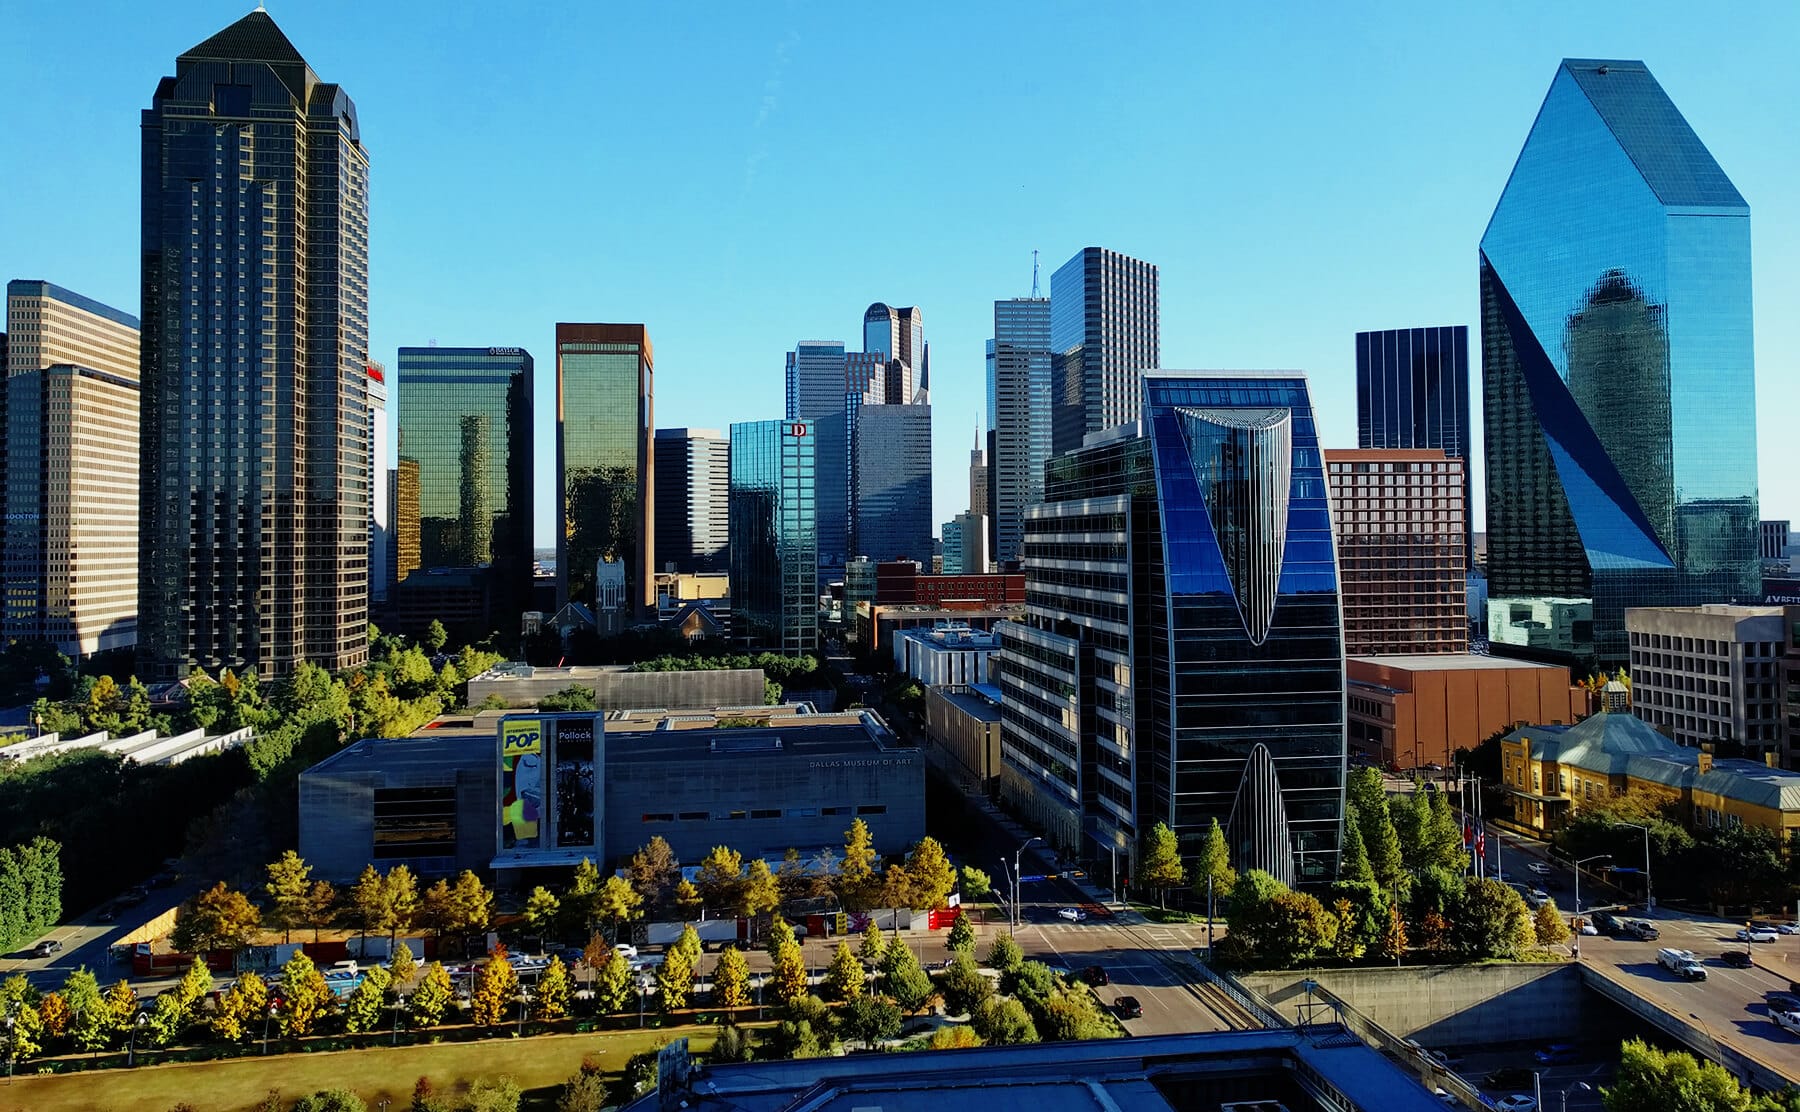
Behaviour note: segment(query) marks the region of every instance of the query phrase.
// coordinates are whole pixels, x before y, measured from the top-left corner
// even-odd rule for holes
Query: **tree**
[[[703,860],[695,878],[695,882],[705,906],[718,909],[733,909],[740,905],[738,894],[741,889],[743,869],[741,854],[725,846],[715,846]]]
[[[614,926],[615,937],[619,934],[624,924],[638,917],[645,899],[627,879],[615,874],[607,877],[599,890],[594,906],[596,915]]]
[[[1067,1041],[1117,1037],[1120,1033],[1101,1011],[1092,991],[1080,986],[1059,986],[1040,1007],[1035,1021],[1040,1037],[1046,1041]]]
[[[922,969],[909,947],[901,940],[890,945],[884,961],[884,989],[905,1014],[913,1014],[923,1008],[933,994],[932,982]]]
[[[945,1010],[949,1015],[962,1014],[973,1015],[978,1007],[992,995],[993,987],[989,978],[981,973],[970,954],[959,951],[952,959],[949,966],[938,978],[938,989],[943,998]]]
[[[479,1079],[471,1085],[466,1105],[467,1112],[518,1112],[523,1093],[520,1084],[509,1074],[493,1078]]]
[[[347,901],[354,916],[361,935],[365,937],[370,931],[381,929],[386,917],[386,893],[381,875],[372,864],[367,864],[359,875],[358,879],[347,894]]]
[[[1334,953],[1340,960],[1351,962],[1362,956],[1365,948],[1358,933],[1354,905],[1347,897],[1338,897],[1333,903],[1331,912],[1337,923],[1336,939]]]
[[[42,1032],[47,1038],[59,1039],[67,1036],[71,1019],[71,1015],[67,1002],[59,991],[51,991],[43,994],[36,1004],[42,1028]]]
[[[441,1022],[453,998],[454,990],[449,974],[440,961],[432,961],[425,969],[418,986],[410,998],[408,1005],[409,1022],[419,1027],[432,1027]]]
[[[1546,900],[1533,914],[1533,926],[1537,944],[1541,946],[1559,945],[1566,942],[1571,936],[1570,928],[1557,907],[1554,900]]]
[[[1634,1037],[1623,1041],[1619,1068],[1612,1086],[1602,1086],[1600,1090],[1606,1112],[1749,1112],[1752,1096],[1721,1066],[1680,1051],[1664,1052]]]
[[[746,876],[740,888],[737,909],[740,915],[753,920],[762,913],[775,911],[781,904],[780,886],[765,860],[758,858],[751,862]]]
[[[1412,783],[1412,789],[1392,818],[1401,845],[1404,864],[1414,870],[1442,863],[1438,850],[1433,840],[1429,791],[1415,776]]]
[[[1345,817],[1342,830],[1343,844],[1340,856],[1339,879],[1346,881],[1375,885],[1376,880],[1363,837],[1360,820],[1354,809],[1354,805],[1350,805],[1350,809]]]
[[[747,960],[743,951],[732,946],[721,953],[713,974],[713,998],[716,1006],[729,1009],[742,1007],[749,1003],[749,974]]]
[[[485,931],[491,921],[494,898],[493,894],[472,871],[465,869],[457,878],[451,892],[455,929],[466,935],[478,934]]]
[[[283,929],[283,942],[290,941],[293,927],[305,924],[307,899],[310,888],[309,876],[312,869],[294,850],[285,850],[281,858],[267,866],[268,881],[265,888],[271,902],[273,923]]]
[[[566,1081],[558,1094],[552,1112],[596,1112],[608,1103],[608,1094],[605,1075],[597,1068],[589,1068],[589,1062],[584,1060],[582,1067]]]
[[[791,924],[778,914],[772,922],[765,941],[765,948],[773,960],[783,946],[797,942],[797,936]]]
[[[609,960],[596,968],[595,995],[596,1010],[604,1015],[615,1014],[625,1009],[633,994],[635,977],[629,963],[623,956],[615,951],[609,951]]]
[[[928,835],[921,838],[906,858],[905,869],[910,891],[909,906],[921,910],[932,910],[944,906],[948,896],[955,886],[956,874],[940,842]]]
[[[478,1026],[495,1026],[505,1021],[509,1005],[519,993],[519,983],[504,944],[497,944],[476,972],[475,983],[470,995],[470,1021]]]
[[[385,998],[391,979],[386,970],[376,966],[365,971],[362,978],[346,999],[344,1010],[346,1030],[351,1033],[361,1033],[373,1030],[379,1026],[384,1008]]]
[[[268,1005],[267,984],[253,971],[247,971],[238,977],[220,997],[219,1005],[211,1017],[210,1024],[215,1037],[226,1042],[236,1042],[252,1031],[257,1021],[263,1017]]]
[[[808,994],[807,973],[800,946],[795,942],[782,947],[774,957],[772,977],[772,988],[775,999],[784,1004]]]
[[[388,929],[391,942],[400,931],[410,929],[419,912],[420,898],[416,877],[406,865],[400,864],[391,869],[383,878],[381,896],[382,925]]]
[[[550,935],[560,914],[561,901],[546,888],[540,885],[535,887],[528,897],[524,910],[524,915],[532,930],[540,937]]]
[[[927,1040],[927,1050],[945,1050],[974,1048],[984,1045],[979,1035],[970,1026],[957,1025],[937,1028]]]
[[[440,878],[423,894],[419,915],[419,924],[440,939],[456,927],[458,919],[455,896],[447,879]]]
[[[1331,951],[1335,943],[1338,922],[1322,905],[1317,898],[1307,893],[1286,892],[1275,899],[1269,932],[1257,941],[1259,952],[1279,967],[1286,968],[1312,960],[1322,953]]]
[[[653,907],[660,903],[666,889],[676,880],[679,870],[678,863],[668,842],[662,836],[658,835],[633,855],[627,870],[630,882],[645,903]]]
[[[1354,805],[1367,855],[1377,884],[1386,889],[1391,889],[1404,878],[1404,858],[1391,813],[1384,782],[1376,769],[1365,767],[1353,771],[1347,781],[1347,796]]]
[[[428,625],[422,641],[425,648],[434,655],[440,653],[448,642],[448,632],[441,621],[434,618]]]
[[[865,975],[861,965],[848,943],[840,941],[824,976],[823,995],[833,1000],[846,1001],[860,995],[865,985]]]
[[[61,993],[71,1016],[68,1027],[69,1034],[77,1050],[96,1051],[106,1047],[114,1029],[113,1018],[101,995],[97,980],[84,965],[72,971],[65,980]],[[131,1000],[132,1014],[136,1012],[136,999],[133,993]]]
[[[409,987],[417,971],[417,966],[413,953],[408,945],[403,942],[395,946],[390,962],[390,972],[393,989],[397,992],[403,992]]]
[[[1018,999],[991,997],[976,1008],[972,1026],[988,1045],[1019,1045],[1040,1042],[1035,1025],[1022,1003]]]
[[[1166,823],[1158,821],[1140,840],[1136,883],[1141,887],[1158,891],[1159,903],[1165,902],[1167,889],[1181,886],[1185,875],[1180,856],[1178,839]]]
[[[1459,913],[1452,920],[1452,944],[1459,953],[1470,959],[1494,957],[1515,958],[1536,943],[1531,913],[1516,890],[1494,879],[1470,877],[1465,885]]]
[[[703,952],[703,945],[696,930],[691,923],[685,924],[672,949],[679,949],[687,956],[690,966],[695,965]]]
[[[881,906],[894,911],[893,926],[897,938],[900,924],[899,909],[910,904],[914,894],[914,886],[903,865],[889,865],[881,876],[878,899]]]
[[[176,987],[173,995],[184,1022],[194,1022],[202,1002],[214,989],[214,978],[204,959],[197,954]]]
[[[838,875],[838,895],[844,906],[852,910],[861,910],[867,907],[870,890],[874,887],[877,858],[869,828],[861,818],[856,818],[846,833],[844,853]]]
[[[858,958],[872,971],[879,968],[885,955],[887,942],[872,916],[862,934],[858,949]]]
[[[951,926],[947,939],[948,948],[954,953],[973,953],[976,937],[973,927],[966,913],[959,913]]]
[[[243,893],[230,888],[222,881],[192,898],[179,909],[172,941],[177,950],[183,952],[203,952],[218,949],[238,950],[249,943],[260,923],[260,912]]]
[[[597,709],[595,691],[578,685],[572,685],[539,700],[538,708],[542,711],[552,712],[591,711]]]
[[[135,991],[127,981],[122,978],[106,991],[100,1006],[105,1039],[126,1039],[140,1007],[140,1002]],[[78,1016],[86,1013],[87,1008],[80,1008],[73,1013]],[[65,984],[65,995],[70,990]]]
[[[598,869],[590,858],[584,856],[573,871],[570,884],[561,901],[562,914],[571,925],[578,928],[581,935],[585,936],[591,933],[595,919],[600,916],[599,903],[602,884]],[[621,882],[629,886],[629,882],[620,878]]]
[[[1430,839],[1439,864],[1458,872],[1465,872],[1470,866],[1470,856],[1464,846],[1463,829],[1451,810],[1447,794],[1442,791],[1433,791],[1431,795]]]
[[[992,883],[990,875],[975,866],[963,865],[960,870],[962,895],[971,900],[985,900],[992,892]]]
[[[988,966],[1004,974],[1017,969],[1024,959],[1022,951],[1015,939],[1009,934],[997,934],[991,943],[987,959]]]
[[[875,1050],[876,1044],[899,1034],[903,1022],[901,1011],[896,1006],[876,997],[858,996],[847,1003],[839,1015],[840,1026],[846,1038],[861,1040],[868,1049]]]
[[[1704,882],[1713,902],[1723,905],[1742,904],[1754,905],[1766,901],[1770,894],[1784,891],[1787,880],[1779,838],[1774,831],[1754,826],[1720,827],[1707,833],[1694,856],[1703,863]]]
[[[367,1112],[367,1106],[354,1092],[344,1089],[327,1089],[299,1098],[293,1106],[292,1112]]]
[[[662,964],[658,966],[655,975],[660,1006],[665,1013],[687,1007],[693,983],[693,961],[686,950],[677,946],[669,949]]]
[[[1403,917],[1398,906],[1390,903],[1388,921],[1380,937],[1379,943],[1372,953],[1383,962],[1391,961],[1398,962],[1407,950],[1408,938]]]
[[[1236,880],[1236,871],[1231,867],[1227,843],[1218,819],[1214,816],[1204,836],[1194,873],[1193,892],[1203,900],[1210,894],[1216,901],[1228,897]]]
[[[702,901],[698,888],[689,880],[683,876],[675,885],[673,892],[673,901],[678,912],[683,918],[689,918],[700,913],[702,909]]]
[[[332,1006],[334,998],[331,990],[311,959],[302,951],[296,951],[283,967],[281,997],[278,1014],[283,1033],[289,1037],[303,1037],[313,1032],[321,1019]]]
[[[330,926],[336,917],[338,896],[335,888],[329,881],[317,880],[310,885],[301,911],[301,924],[313,930],[315,943],[319,942],[319,935],[322,929]]]
[[[539,978],[532,1006],[532,1013],[535,1018],[546,1021],[560,1019],[568,1014],[571,997],[571,989],[567,967],[563,963],[560,956],[553,956]]]

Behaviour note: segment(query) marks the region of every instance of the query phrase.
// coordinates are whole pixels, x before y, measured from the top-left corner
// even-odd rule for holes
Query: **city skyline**
[[[959,63],[960,41],[924,57],[976,83],[956,93],[920,90],[919,132],[951,159],[973,142],[959,116],[970,106],[1026,97],[1043,101],[1004,150],[1041,149],[1055,131],[1140,112],[1104,139],[1109,161],[1144,159],[1159,179],[1111,183],[1092,173],[957,175],[955,205],[937,187],[896,202],[898,186],[834,168],[809,184],[793,177],[808,139],[844,115],[871,110],[866,94],[813,96],[819,61],[848,30],[837,17],[805,21],[807,34],[722,21],[685,40],[702,60],[752,44],[688,100],[655,110],[621,83],[609,121],[676,134],[694,127],[715,155],[677,153],[628,187],[586,181],[583,201],[480,165],[458,170],[435,157],[452,125],[494,151],[483,163],[535,165],[550,154],[498,104],[440,121],[401,92],[451,61],[430,51],[393,73],[381,60],[422,17],[406,10],[379,13],[355,39],[336,35],[345,13],[328,3],[272,13],[306,56],[354,89],[381,172],[372,197],[371,356],[390,365],[400,345],[484,343],[496,335],[545,351],[556,319],[644,320],[654,331],[681,406],[665,405],[664,424],[713,426],[780,413],[780,383],[738,365],[767,366],[799,336],[844,335],[848,316],[879,295],[929,310],[937,359],[934,521],[959,508],[961,430],[984,409],[980,362],[993,300],[1028,294],[1030,250],[1054,262],[1091,243],[1154,261],[1161,267],[1164,364],[1300,365],[1312,372],[1326,445],[1354,444],[1354,332],[1424,322],[1476,325],[1479,298],[1467,264],[1549,75],[1563,55],[1645,59],[1754,207],[1764,517],[1800,514],[1800,480],[1777,469],[1780,389],[1800,327],[1777,310],[1800,295],[1800,222],[1783,199],[1800,159],[1753,109],[1796,99],[1796,76],[1756,61],[1800,23],[1787,8],[1737,9],[1694,34],[1654,17],[1616,28],[1600,13],[1573,12],[1484,31],[1483,55],[1428,83],[1398,66],[1377,75],[1337,46],[1377,34],[1389,51],[1472,31],[1456,13],[1419,13],[1365,29],[1334,13],[1296,29],[1247,19],[1230,51],[1184,31],[1185,14],[1168,13],[1165,27],[1046,24],[1008,31],[1043,44],[1084,32],[1102,57],[1196,47],[1213,66],[1149,67],[1152,96],[1110,85],[1092,106],[1036,77],[985,76]],[[31,105],[79,40],[96,78],[58,102],[60,114],[23,112],[14,127],[23,144],[57,148],[75,191],[47,179],[19,182],[16,210],[33,219],[0,221],[0,252],[13,276],[46,278],[131,310],[135,305],[136,107],[171,55],[242,15],[243,6],[218,4],[168,17],[121,6],[111,18],[48,10],[25,13],[4,78],[10,103]],[[885,205],[935,214],[908,224],[924,241],[898,261],[795,238],[801,230],[831,229]],[[581,273],[559,258],[506,271],[493,281],[459,282],[447,258],[501,260],[519,242],[592,241],[617,238],[606,274]],[[432,14],[431,42],[482,40],[516,62],[564,49],[475,15]],[[1211,72],[1206,84],[1236,82],[1258,111],[1194,128],[1155,101],[1184,103],[1205,92],[1188,70]],[[445,238],[438,215],[490,198],[501,181],[524,192],[494,217]],[[1296,186],[1301,160],[1368,167],[1325,188]],[[1254,62],[1256,44],[1278,40],[1307,76],[1279,78]],[[538,542],[552,521],[546,427],[539,421]],[[1252,168],[1206,181],[1160,173],[1194,158]],[[1295,297],[1292,274],[1300,267],[1353,280]],[[622,228],[580,212],[637,208],[642,228]],[[627,31],[655,42],[661,16],[633,14]],[[548,38],[578,42],[584,14],[550,15],[565,33]],[[548,84],[518,92],[525,110],[558,93]],[[556,240],[540,226],[574,213],[575,227]],[[1272,161],[1249,159],[1273,133],[1284,141]],[[1484,484],[1478,441],[1473,492],[1481,522]],[[1224,208],[1231,220],[1188,220],[1187,212]],[[668,66],[659,46],[628,65]],[[644,273],[665,249],[670,273]],[[769,283],[768,259],[793,280]],[[1435,135],[1428,157],[1409,136]],[[928,22],[906,33],[937,40]]]

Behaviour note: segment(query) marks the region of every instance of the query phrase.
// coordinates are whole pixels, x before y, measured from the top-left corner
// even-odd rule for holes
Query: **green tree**
[[[1203,901],[1210,893],[1216,902],[1229,896],[1237,875],[1230,863],[1229,851],[1224,834],[1216,817],[1211,820],[1203,839],[1194,872],[1193,891]]]
[[[937,984],[947,1013],[973,1015],[977,1008],[992,995],[993,987],[988,977],[982,974],[969,952],[957,952],[953,957],[948,968],[939,976]]]
[[[441,1022],[454,997],[454,989],[448,972],[440,962],[434,961],[426,966],[417,988],[408,1001],[409,1023],[421,1027],[432,1027]]]
[[[382,876],[373,864],[367,864],[347,894],[347,902],[362,936],[382,928],[387,917],[386,894]]]
[[[947,943],[950,950],[954,953],[972,953],[976,942],[975,932],[967,913],[959,913],[948,932]]]
[[[1352,804],[1346,814],[1342,829],[1343,844],[1340,856],[1339,878],[1345,881],[1375,885],[1376,879],[1362,834],[1361,821]]]
[[[935,1051],[940,1050],[968,1049],[984,1045],[980,1037],[971,1027],[959,1025],[938,1028],[932,1032],[927,1041],[927,1049]]]
[[[740,905],[739,893],[742,887],[743,868],[741,854],[725,846],[715,846],[702,861],[695,878],[695,882],[705,906],[721,910],[734,909]]]
[[[525,918],[534,933],[541,937],[548,936],[553,930],[560,913],[561,901],[546,888],[540,885],[535,887],[528,896],[524,911]]]
[[[900,1009],[884,1000],[869,996],[858,996],[848,1002],[839,1014],[840,1028],[846,1038],[862,1041],[866,1048],[873,1050],[878,1043],[899,1035],[903,1021]]]
[[[430,652],[434,654],[440,653],[448,642],[448,632],[441,621],[434,618],[427,627],[423,640],[424,647]]]
[[[417,971],[417,964],[410,947],[402,941],[394,949],[390,962],[390,972],[393,989],[397,992],[403,992],[409,987]]]
[[[838,894],[843,905],[850,910],[865,910],[869,905],[870,893],[877,885],[875,869],[877,858],[870,831],[862,819],[856,818],[846,833],[844,853],[838,875]]]
[[[960,868],[962,894],[969,900],[980,900],[988,898],[992,890],[991,876],[980,869],[969,865],[965,865]]]
[[[698,961],[703,951],[703,945],[696,930],[692,924],[685,924],[683,929],[672,949],[683,951],[692,967]]]
[[[362,978],[346,999],[344,1008],[345,1028],[351,1033],[362,1033],[376,1029],[380,1024],[384,1008],[386,992],[392,980],[386,970],[377,966],[365,970]]]
[[[1059,986],[1042,1005],[1035,1021],[1040,1037],[1046,1041],[1068,1041],[1115,1037],[1120,1034],[1118,1028],[1102,1013],[1092,992],[1081,986]]]
[[[126,1039],[140,1007],[140,1002],[135,991],[123,977],[105,992],[99,1009],[106,1039],[121,1041]],[[87,1014],[88,1008],[82,1007],[75,1015]],[[65,985],[65,994],[69,991]]]
[[[1456,872],[1466,872],[1470,864],[1469,852],[1464,848],[1462,825],[1453,814],[1446,792],[1435,791],[1431,793],[1430,841],[1438,857],[1437,863]]]
[[[293,927],[304,924],[306,903],[310,887],[310,867],[294,850],[285,850],[281,858],[267,866],[268,881],[264,888],[270,899],[273,923],[282,929],[284,942],[290,941]]]
[[[594,691],[579,685],[572,685],[539,700],[538,710],[549,712],[566,712],[589,711],[597,709]]]
[[[214,978],[204,959],[196,955],[176,987],[172,997],[176,1002],[185,1023],[194,1021],[204,1000],[213,991]]]
[[[861,964],[847,942],[840,942],[834,952],[833,957],[824,977],[823,994],[832,1000],[845,1001],[861,994],[865,984],[865,975]]]
[[[1352,770],[1347,780],[1347,799],[1354,806],[1366,852],[1377,884],[1390,890],[1403,876],[1405,868],[1403,855],[1391,812],[1384,781],[1379,771],[1369,767]]]
[[[405,864],[395,866],[383,877],[381,895],[382,926],[388,930],[391,942],[401,930],[410,929],[419,912],[421,902],[416,877]]]
[[[883,991],[907,1014],[913,1014],[923,1008],[933,994],[933,985],[908,946],[902,941],[896,940],[889,947],[884,959]]]
[[[781,898],[779,886],[766,861],[760,858],[751,860],[747,874],[739,889],[737,912],[747,918],[754,919],[764,913],[774,911],[780,906]]]
[[[1020,1045],[1040,1042],[1039,1036],[1029,1013],[1018,999],[991,997],[977,1007],[972,1025],[985,1042],[990,1045]]]
[[[561,903],[562,914],[570,925],[579,929],[580,934],[585,937],[592,932],[595,920],[600,917],[599,903],[602,884],[598,869],[590,858],[584,856],[573,871],[569,887],[562,896]]]
[[[82,966],[72,971],[65,980],[60,993],[70,1013],[69,1033],[76,1049],[83,1051],[96,1051],[105,1048],[110,1041],[114,1027],[113,1019],[102,998],[97,980],[86,967]],[[136,1010],[135,994],[132,1000],[132,1011]]]
[[[1465,885],[1458,912],[1451,918],[1452,930],[1451,943],[1459,953],[1468,958],[1516,958],[1536,943],[1531,913],[1516,890],[1494,879],[1469,877]]]
[[[284,1034],[290,1037],[302,1037],[313,1033],[320,1021],[333,1008],[334,1000],[332,992],[313,962],[303,951],[296,951],[283,966],[281,1000],[277,1014]]]
[[[268,1002],[267,984],[253,971],[247,971],[238,977],[220,997],[219,1004],[210,1019],[210,1026],[215,1037],[227,1043],[237,1042],[254,1030],[257,1023],[265,1014]]]
[[[662,964],[656,968],[656,976],[659,1004],[663,1011],[670,1012],[687,1007],[693,983],[693,963],[686,950],[679,947],[672,947],[668,951]]]
[[[988,966],[1003,974],[1015,971],[1024,960],[1021,948],[1011,934],[996,934],[990,946],[987,961]]]
[[[1178,838],[1167,824],[1159,821],[1140,839],[1136,882],[1140,887],[1157,891],[1159,903],[1166,902],[1166,893],[1169,888],[1182,886],[1185,876],[1185,871],[1181,861]]]
[[[871,916],[862,934],[858,949],[858,958],[872,971],[879,968],[885,955],[887,943],[885,937]]]
[[[774,957],[771,988],[777,1002],[784,1004],[808,994],[807,973],[800,946],[795,942],[784,946]]]
[[[1542,946],[1559,945],[1568,941],[1571,935],[1570,929],[1552,898],[1544,902],[1533,914],[1533,925],[1536,943]]]
[[[629,963],[623,956],[615,951],[609,951],[609,960],[596,968],[595,993],[596,1010],[604,1015],[616,1014],[624,1010],[635,993],[635,979]]]
[[[249,943],[260,923],[260,912],[243,893],[230,888],[222,881],[182,905],[178,912],[172,941],[177,950],[183,952],[202,952],[220,949],[238,950]]]
[[[475,1081],[471,1086],[465,1107],[468,1112],[518,1112],[523,1093],[520,1084],[508,1074],[493,1078],[485,1078]]]
[[[480,934],[486,930],[491,922],[494,895],[472,871],[465,869],[457,878],[451,892],[455,929],[466,935]]]
[[[568,1014],[571,998],[571,987],[567,968],[559,956],[553,956],[539,977],[532,1006],[532,1014],[536,1019],[548,1021],[562,1018]]]
[[[910,906],[919,910],[931,910],[943,907],[950,893],[955,888],[956,874],[941,844],[928,834],[916,844],[906,858],[905,870],[910,890]]]
[[[675,883],[672,893],[672,902],[677,914],[685,918],[690,918],[701,913],[703,903],[697,888],[687,877],[682,877]]]
[[[146,1012],[147,1019],[137,1040],[141,1045],[152,1048],[161,1048],[176,1042],[189,1024],[176,997],[172,995],[158,995]]]
[[[791,924],[780,916],[775,916],[765,939],[765,948],[773,959],[784,945],[798,942],[797,936]]]
[[[1721,1066],[1680,1051],[1662,1051],[1635,1037],[1622,1042],[1621,1061],[1613,1085],[1600,1087],[1601,1095],[1606,1112],[1749,1112],[1752,1096]]]
[[[749,974],[747,960],[742,950],[732,946],[721,953],[713,974],[713,996],[715,1005],[722,1008],[739,1008],[749,1003]]]
[[[292,1112],[367,1112],[367,1106],[354,1092],[344,1089],[327,1089],[299,1098],[293,1106]]]
[[[639,917],[644,901],[641,895],[626,878],[616,875],[609,875],[600,888],[595,906],[598,917],[612,924],[616,936],[621,932],[625,924]]]
[[[505,1022],[509,1007],[520,992],[518,978],[510,962],[506,947],[501,944],[496,946],[476,972],[475,982],[470,994],[470,1019],[475,1025],[493,1027]]]
[[[1407,868],[1414,870],[1442,863],[1438,848],[1433,839],[1431,824],[1430,791],[1414,776],[1412,790],[1391,816],[1402,848],[1403,862]]]

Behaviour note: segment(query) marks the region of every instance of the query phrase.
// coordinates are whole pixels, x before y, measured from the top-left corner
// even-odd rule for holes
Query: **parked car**
[[[1107,986],[1110,982],[1108,974],[1103,966],[1097,964],[1086,967],[1080,971],[1079,979],[1090,986],[1095,987]]]
[[[1483,1079],[1486,1087],[1495,1089],[1506,1088],[1530,1084],[1533,1079],[1533,1072],[1522,1067],[1504,1066],[1490,1071]]]
[[[1528,865],[1528,869],[1533,873],[1542,876],[1551,874],[1553,870],[1547,863],[1534,861]]]
[[[1800,1012],[1789,1012],[1771,1011],[1770,1016],[1775,1025],[1788,1033],[1800,1035]]]
[[[1134,996],[1125,995],[1114,999],[1114,1011],[1121,1018],[1142,1018],[1143,1012],[1140,1001]]]
[[[1741,928],[1736,932],[1736,938],[1741,941],[1747,941],[1757,943],[1774,943],[1778,937],[1777,932],[1770,928],[1751,927]]]
[[[36,944],[32,951],[33,956],[41,958],[51,956],[63,950],[65,945],[60,941],[53,939],[46,939]]]
[[[1753,964],[1752,957],[1747,951],[1730,950],[1720,954],[1720,959],[1724,964],[1737,968],[1748,968]]]
[[[613,950],[627,959],[634,959],[638,957],[638,951],[634,944],[627,943],[615,943]]]
[[[1083,921],[1086,917],[1084,912],[1077,908],[1071,907],[1065,907],[1057,910],[1057,916],[1066,921],[1077,923]]]
[[[1532,1096],[1524,1094],[1513,1094],[1496,1102],[1494,1106],[1498,1112],[1537,1112],[1539,1105],[1538,1101]]]
[[[1585,918],[1579,918],[1575,920],[1575,930],[1579,935],[1588,936],[1598,936],[1598,929],[1593,922]]]
[[[1800,922],[1778,922],[1773,925],[1778,933],[1788,935],[1800,935]]]
[[[1539,1064],[1548,1065],[1564,1064],[1576,1061],[1579,1056],[1579,1048],[1573,1043],[1552,1043],[1534,1053],[1534,1058]]]

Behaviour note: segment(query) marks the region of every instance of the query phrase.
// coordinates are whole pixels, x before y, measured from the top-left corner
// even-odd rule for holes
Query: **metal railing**
[[[1229,973],[1213,969],[1203,961],[1193,964],[1203,982],[1221,992],[1266,1028],[1287,1028],[1295,1025],[1283,1017],[1273,1005],[1254,990],[1244,985]]]

